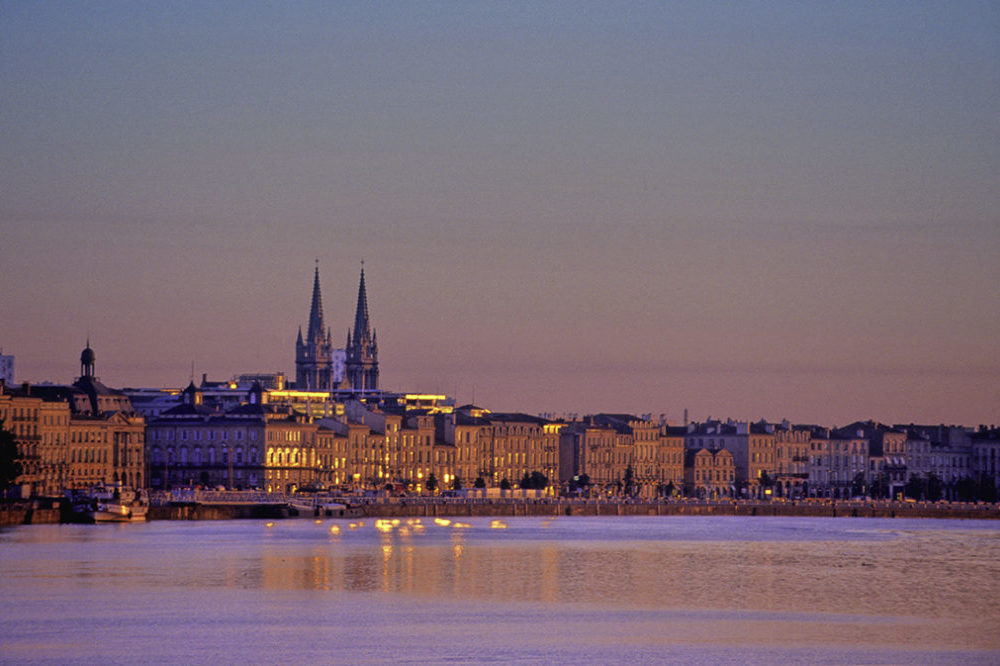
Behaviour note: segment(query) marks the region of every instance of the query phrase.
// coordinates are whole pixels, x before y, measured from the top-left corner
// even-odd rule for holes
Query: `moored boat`
[[[72,497],[74,513],[78,519],[84,522],[134,522],[145,521],[149,509],[148,501],[141,490],[133,490],[121,487],[96,486],[86,493],[76,494]]]

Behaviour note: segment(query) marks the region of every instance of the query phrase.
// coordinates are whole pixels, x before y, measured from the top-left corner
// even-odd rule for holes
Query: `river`
[[[724,663],[1000,663],[1000,523],[995,521],[900,519],[675,516],[671,517],[584,517],[374,521],[321,520],[157,521],[142,524],[25,526],[0,530],[0,661],[7,663],[383,663],[387,662]]]

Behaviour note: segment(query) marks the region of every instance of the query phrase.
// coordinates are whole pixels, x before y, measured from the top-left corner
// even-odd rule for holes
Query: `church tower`
[[[330,331],[324,325],[318,266],[318,261],[315,271],[312,297],[307,334],[304,340],[300,326],[296,346],[296,389],[301,390],[331,390],[333,386],[333,351]]]
[[[352,388],[357,391],[378,391],[378,381],[377,338],[376,333],[370,326],[363,263],[362,265],[353,333],[348,331],[346,354],[346,374]]]

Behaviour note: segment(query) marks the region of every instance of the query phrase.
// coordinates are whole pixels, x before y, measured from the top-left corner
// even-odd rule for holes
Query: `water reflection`
[[[720,645],[750,642],[855,645],[927,645],[1000,650],[1000,525],[906,523],[917,527],[860,519],[774,520],[752,518],[723,522],[684,517],[679,519],[505,519],[502,530],[491,519],[470,520],[464,528],[451,521],[334,522],[292,521],[200,524],[160,523],[105,530],[103,526],[46,527],[0,533],[0,590],[13,604],[43,594],[85,598],[107,588],[121,594],[161,598],[173,591],[219,593],[225,590],[259,590],[287,595],[375,593],[403,601],[451,605],[462,602],[498,607],[509,604],[539,604],[563,614],[582,608],[598,609],[617,632],[604,640],[622,640],[621,631],[647,631],[665,641],[682,641],[709,632]],[[595,625],[593,637],[579,626],[590,642],[608,633]],[[653,617],[670,617],[669,623],[651,624]]]
[[[244,573],[259,569],[262,585],[268,589],[364,591],[515,601],[594,604],[650,608],[723,609],[921,616],[1000,617],[996,535],[976,533],[962,535],[960,548],[953,534],[894,531],[887,540],[833,541],[558,541],[495,537],[513,533],[491,530],[488,522],[459,530],[442,522],[423,534],[398,526],[368,526],[354,542],[342,536],[304,554],[301,543],[281,541],[263,547],[258,565],[249,567],[246,555],[234,560],[223,558],[225,574],[219,581],[209,575],[209,584],[244,586],[253,582]],[[87,563],[76,574],[90,577],[110,574]],[[297,524],[295,538],[306,541],[310,535]],[[328,536],[330,526],[318,525],[316,530]]]

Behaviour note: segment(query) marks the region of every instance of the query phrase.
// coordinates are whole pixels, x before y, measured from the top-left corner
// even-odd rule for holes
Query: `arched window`
[[[202,452],[200,447],[195,447],[193,451],[193,464],[197,465],[201,465],[202,461]]]
[[[186,446],[182,446],[180,449],[180,464],[187,464],[188,460],[188,450]]]

